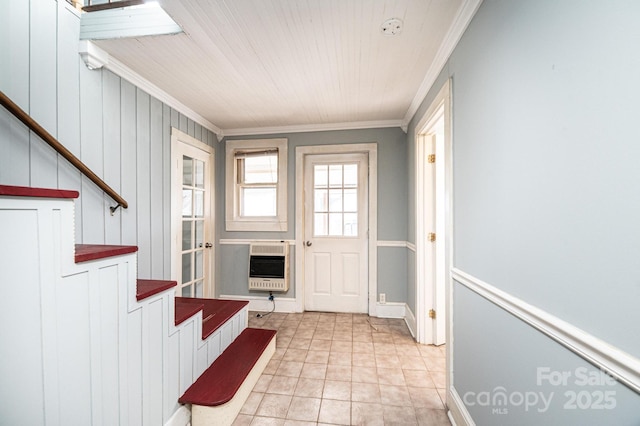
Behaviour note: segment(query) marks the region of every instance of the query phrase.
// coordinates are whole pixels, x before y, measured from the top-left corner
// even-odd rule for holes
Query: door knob
[[[306,241],[306,246],[308,247],[312,246],[312,242],[310,241]]]
[[[205,244],[205,248],[211,248],[212,246],[212,244],[208,242]]]

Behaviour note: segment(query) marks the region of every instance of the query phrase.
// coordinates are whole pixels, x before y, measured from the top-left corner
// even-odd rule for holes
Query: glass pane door
[[[205,165],[203,161],[183,155],[182,162],[182,219],[181,278],[179,294],[184,297],[203,297],[204,291],[204,264],[206,244],[204,240],[205,222],[204,212],[205,204]]]
[[[313,237],[358,237],[358,164],[315,164],[313,172],[314,191],[313,206]]]

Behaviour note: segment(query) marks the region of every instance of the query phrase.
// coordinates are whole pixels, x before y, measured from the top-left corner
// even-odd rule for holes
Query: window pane
[[[328,187],[328,165],[315,165],[314,168],[314,186],[317,188],[324,188]]]
[[[186,283],[190,281],[191,281],[191,264],[192,266],[191,258],[192,254],[191,252],[189,253],[184,253],[182,256],[182,283]]]
[[[358,212],[357,205],[357,189],[344,189],[344,212]]]
[[[328,235],[328,215],[325,213],[314,213],[314,236],[324,236]]]
[[[198,191],[200,190],[196,191],[195,192],[195,217],[203,217],[204,215],[204,191]]]
[[[329,213],[329,235],[335,236],[339,236],[343,234],[343,228],[342,213]]]
[[[344,213],[344,236],[357,236],[358,234],[357,213]]]
[[[203,220],[199,220],[195,222],[195,243],[194,247],[202,247],[204,242],[203,236],[204,232],[204,222]]]
[[[246,184],[263,183],[277,183],[278,165],[278,157],[276,153],[266,155],[250,156],[240,160],[244,162],[242,169],[244,171],[244,175],[241,181]]]
[[[183,185],[185,185],[189,186],[193,185],[193,162],[191,158],[186,156],[183,156]]]
[[[194,160],[195,162],[195,186],[199,188],[204,188],[204,162],[199,160]]]
[[[277,193],[275,187],[261,187],[257,188],[241,188],[241,208],[240,215],[244,217],[271,217],[276,216],[276,199]]]
[[[192,285],[188,285],[182,288],[182,297],[191,297],[191,291]]]
[[[328,194],[326,189],[315,189],[314,212],[326,212],[328,209],[328,200],[327,198]]]
[[[342,165],[330,165],[329,168],[329,183],[330,187],[341,187],[342,185]]]
[[[329,192],[329,211],[334,212],[342,212],[342,189],[330,189]]]
[[[357,171],[358,165],[356,164],[345,164],[344,167],[344,187],[351,186],[357,186],[358,182],[358,175]]]
[[[202,298],[203,296],[203,282],[201,281],[197,282],[196,281],[195,293],[195,297]]]
[[[194,279],[198,279],[203,277],[203,250],[199,250],[195,252],[195,274]]]
[[[189,250],[193,248],[192,239],[192,227],[193,221],[182,221],[182,232],[183,236],[182,241],[182,250]]]
[[[185,217],[191,217],[193,212],[192,207],[192,201],[193,193],[192,195],[193,190],[189,189],[183,189],[183,193],[182,216]]]

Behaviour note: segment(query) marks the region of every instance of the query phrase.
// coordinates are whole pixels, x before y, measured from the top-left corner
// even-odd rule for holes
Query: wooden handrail
[[[0,90],[0,103],[10,112],[57,152],[106,193],[118,204],[114,207],[110,207],[112,215],[118,207],[128,208],[128,203],[114,190],[99,177],[87,166],[24,111]]]

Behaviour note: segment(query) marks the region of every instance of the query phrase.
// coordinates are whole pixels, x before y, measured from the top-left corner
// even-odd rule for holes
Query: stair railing
[[[99,177],[87,166],[38,123],[16,104],[0,90],[0,103],[10,112],[49,145],[58,153],[112,198],[118,204],[110,207],[112,216],[119,207],[128,208],[128,203],[114,190]]]

